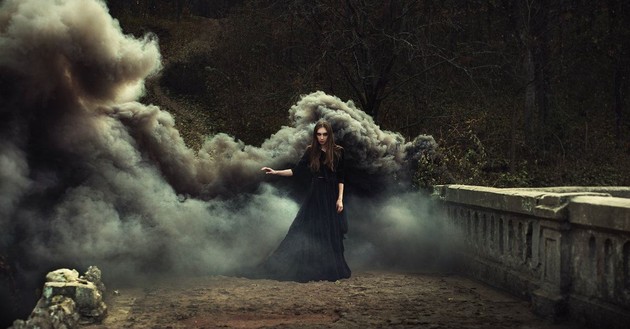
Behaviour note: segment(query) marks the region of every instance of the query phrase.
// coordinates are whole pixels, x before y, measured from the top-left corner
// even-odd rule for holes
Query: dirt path
[[[528,303],[469,279],[452,275],[371,272],[362,272],[354,275],[351,279],[334,282],[313,282],[304,284],[219,276],[214,276],[147,284],[146,288],[122,289],[108,301],[109,315],[103,324],[86,326],[85,328],[207,328],[377,328],[381,327],[396,328],[577,328],[570,324],[556,325],[535,316],[530,312]]]

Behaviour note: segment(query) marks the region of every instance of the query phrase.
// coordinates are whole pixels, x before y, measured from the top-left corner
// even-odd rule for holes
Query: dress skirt
[[[333,281],[350,277],[351,271],[346,262],[344,254],[342,222],[346,212],[336,213],[336,203],[338,192],[337,181],[315,176],[311,181],[308,193],[286,236],[277,248],[266,260],[262,266],[266,276],[273,279],[303,282],[324,280]]]

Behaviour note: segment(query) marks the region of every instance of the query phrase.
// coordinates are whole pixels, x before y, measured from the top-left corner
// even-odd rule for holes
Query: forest
[[[139,36],[150,34],[158,37],[164,66],[161,74],[149,81],[143,102],[153,103],[174,114],[187,144],[195,149],[209,133],[225,132],[249,144],[257,145],[288,121],[287,110],[301,95],[320,90],[356,104],[382,127],[411,138],[421,134],[433,135],[439,146],[438,154],[421,159],[413,183],[422,188],[437,184],[454,183],[507,187],[578,185],[630,185],[630,111],[628,104],[630,65],[630,2],[619,0],[598,1],[576,0],[457,0],[435,1],[409,0],[204,0],[106,0],[111,14],[118,19],[124,32]]]

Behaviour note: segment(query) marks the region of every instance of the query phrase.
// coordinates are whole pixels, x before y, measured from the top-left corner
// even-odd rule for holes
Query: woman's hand
[[[343,201],[338,199],[336,203],[336,208],[338,213],[341,213],[343,210]]]
[[[262,167],[261,169],[263,172],[264,170],[266,174],[270,174],[275,175],[277,173],[274,169],[267,167]]]

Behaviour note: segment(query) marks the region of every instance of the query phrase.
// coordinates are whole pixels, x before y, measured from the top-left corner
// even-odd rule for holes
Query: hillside
[[[476,82],[466,86],[459,73],[448,69],[436,74],[444,74],[427,90],[416,89],[419,85],[413,84],[397,90],[380,104],[378,123],[385,129],[399,132],[408,139],[424,133],[434,136],[441,148],[441,158],[427,160],[419,169],[416,182],[419,187],[452,182],[496,186],[613,185],[630,185],[630,169],[625,165],[630,159],[630,144],[619,137],[629,135],[630,128],[625,120],[619,135],[619,122],[605,112],[590,109],[576,110],[568,97],[573,91],[558,93],[554,99],[555,115],[545,121],[546,127],[534,136],[524,131],[523,90],[509,84],[500,85],[507,77],[502,77],[489,87]],[[256,7],[257,2],[253,0],[249,6],[235,7],[222,18],[207,18],[188,14],[177,20],[167,17],[125,15],[119,18],[125,32],[140,36],[150,31],[158,36],[163,57],[164,67],[161,75],[148,82],[147,94],[142,101],[156,104],[174,114],[180,131],[191,148],[197,149],[208,134],[224,132],[249,144],[257,145],[287,123],[287,110],[303,94],[319,90],[359,103],[355,94],[343,84],[343,71],[333,71],[322,61],[309,62],[313,57],[302,53],[300,41],[294,37],[305,31],[281,28],[287,18],[278,16],[277,21],[269,21],[269,9]],[[444,165],[448,167],[452,180],[436,169]],[[580,102],[586,107],[597,100],[586,99]],[[592,97],[605,97],[599,92]]]

